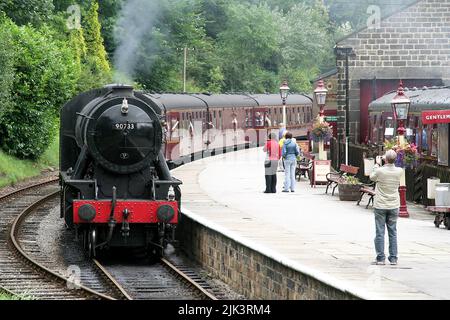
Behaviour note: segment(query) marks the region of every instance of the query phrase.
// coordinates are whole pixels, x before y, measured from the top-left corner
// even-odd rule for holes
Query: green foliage
[[[85,39],[87,48],[87,52],[88,60],[92,67],[94,73],[102,73],[107,74],[111,71],[103,41],[101,33],[101,27],[98,14],[99,6],[97,1],[93,1],[84,19]]]
[[[0,11],[6,12],[9,17],[16,23],[19,25],[24,25],[28,23],[32,24],[37,25],[41,24],[48,20],[51,16],[54,8],[52,0],[2,0],[0,3]]]
[[[161,9],[155,22],[145,36],[140,40],[141,44],[135,54],[138,62],[136,68],[130,68],[129,73],[136,80],[149,90],[158,91],[181,91],[183,86],[182,82],[183,66],[183,47],[189,47],[187,66],[188,89],[213,92],[277,92],[281,80],[288,79],[293,92],[307,92],[311,90],[311,80],[321,72],[334,66],[333,41],[328,12],[321,2],[316,0],[304,1],[295,0],[284,2],[270,1],[266,4],[259,1],[192,0],[186,1],[166,0],[160,4]]]
[[[53,170],[59,167],[59,143],[58,138],[54,139],[50,146],[45,152],[43,156],[36,161],[26,160],[19,159],[0,151],[0,188],[9,185],[13,184],[21,180],[37,176],[44,170],[51,168]]]
[[[362,184],[361,183],[358,178],[354,177],[356,176],[347,175],[343,175],[340,180],[339,183],[340,184],[358,185]]]
[[[300,4],[294,5],[282,20],[283,32],[281,47],[282,61],[286,69],[293,70],[307,70],[313,73],[319,71],[316,69],[327,69],[334,66],[333,49],[334,44],[330,35],[328,14],[324,6],[319,3],[312,6],[308,6],[304,4]]]
[[[6,33],[11,37],[9,49],[15,53],[11,63],[15,74],[10,93],[13,98],[11,107],[4,112],[0,119],[1,148],[9,154],[22,158],[36,159],[45,151],[50,142],[50,134],[54,129],[59,109],[74,93],[77,77],[75,73],[76,65],[72,52],[64,43],[56,40],[51,40],[52,35],[50,31],[44,28],[39,31],[30,26],[17,27],[13,22],[5,21],[0,24],[0,40]]]
[[[0,101],[2,102],[0,105],[0,119],[5,111],[11,109],[12,102],[11,101],[11,91],[14,79],[14,71],[13,67],[15,56],[15,51],[11,50],[12,40],[10,34],[4,32],[0,32]]]
[[[218,35],[219,51],[223,60],[222,65],[223,71],[225,78],[225,90],[234,91],[269,92],[273,91],[279,82],[277,78],[279,55],[279,39],[281,31],[279,23],[280,19],[281,21],[279,12],[273,11],[266,5],[253,5],[242,3],[233,3],[226,8],[227,22],[222,32]]]

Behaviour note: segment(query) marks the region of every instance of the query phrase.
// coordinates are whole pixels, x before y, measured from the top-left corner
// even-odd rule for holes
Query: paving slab
[[[297,193],[281,193],[283,173],[278,174],[278,194],[264,194],[264,152],[259,147],[195,161],[173,170],[173,175],[182,180],[182,211],[194,219],[269,256],[286,265],[313,276],[339,288],[343,288],[365,299],[450,299],[450,231],[443,228],[438,229],[433,226],[434,217],[419,206],[411,204],[411,219],[400,218],[398,224],[399,262],[397,266],[373,266],[369,263],[375,259],[374,241],[375,231],[373,209],[365,209],[365,205],[357,206],[355,202],[342,202],[337,196],[325,195],[325,186],[311,188],[306,179],[297,183]]]

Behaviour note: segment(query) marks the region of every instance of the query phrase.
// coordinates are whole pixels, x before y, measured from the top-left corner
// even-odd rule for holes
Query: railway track
[[[59,216],[59,189],[55,179],[51,181],[35,185],[16,191],[0,198],[1,209],[0,214],[0,292],[11,294],[27,299],[54,299],[83,300],[87,299],[130,300],[182,300],[186,299],[203,300],[215,300],[224,296],[218,288],[213,288],[190,268],[162,259],[155,264],[141,263],[134,265],[102,264],[97,260],[91,260],[87,258],[78,242],[74,241],[72,233],[59,230],[61,224],[55,223]],[[78,276],[69,280],[72,270]],[[46,247],[41,244],[49,242]]]
[[[34,242],[30,237],[37,233],[36,221],[27,221],[28,217],[36,212],[43,214],[57,203],[58,188],[56,179],[46,182],[30,186],[16,191],[0,198],[1,209],[0,220],[0,286],[5,291],[26,299],[67,299],[71,300],[90,299],[115,299],[110,295],[99,292],[75,281],[71,282],[67,276],[50,269],[43,263],[44,258],[38,250],[32,250],[29,245]],[[27,228],[22,227],[27,224]]]
[[[98,260],[94,260],[99,269],[114,283],[122,294],[123,298],[129,300],[218,300],[211,287],[194,272],[187,267],[183,267],[177,266],[167,260],[162,258],[157,263],[150,265],[144,263],[129,265],[125,265],[110,263],[102,264]]]

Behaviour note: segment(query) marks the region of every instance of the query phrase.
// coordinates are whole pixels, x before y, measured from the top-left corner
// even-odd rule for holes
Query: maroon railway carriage
[[[234,150],[246,146],[261,146],[265,141],[270,130],[278,131],[283,118],[282,113],[283,107],[279,95],[273,94],[246,95],[240,94],[221,94],[217,95],[199,94],[163,94],[150,96],[164,110],[167,122],[165,128],[166,132],[165,149],[166,160],[176,165],[184,163],[210,155]],[[292,132],[295,137],[302,138],[307,137],[308,129],[312,120],[312,101],[309,97],[299,94],[291,94],[288,99],[286,108],[287,122],[287,129]]]

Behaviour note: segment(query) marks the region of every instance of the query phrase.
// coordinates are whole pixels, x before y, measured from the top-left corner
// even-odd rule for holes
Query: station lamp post
[[[398,128],[397,127],[398,144],[402,147],[405,143],[405,134],[406,130],[404,126],[404,122],[408,117],[409,110],[411,103],[410,99],[405,95],[402,80],[400,83],[396,96],[392,99],[391,104],[393,111],[394,117],[397,122]],[[403,178],[403,180],[399,189],[401,206],[400,207],[399,216],[402,217],[408,218],[409,216],[406,203],[406,184]]]
[[[316,99],[316,101],[320,109],[319,114],[319,122],[322,123],[324,122],[324,110],[328,91],[325,86],[324,81],[321,79],[318,84],[317,88],[314,90],[314,94]],[[324,142],[322,138],[319,142],[319,160],[327,160],[327,155],[324,149]]]
[[[314,92],[317,103],[320,109],[319,116],[322,123],[324,120],[324,110],[328,91],[325,86],[324,81],[321,79],[319,82],[317,87]]]
[[[280,87],[280,95],[282,100],[283,106],[283,123],[286,128],[287,128],[286,106],[286,101],[289,94],[290,87],[289,89],[288,84],[288,83],[285,79]]]

